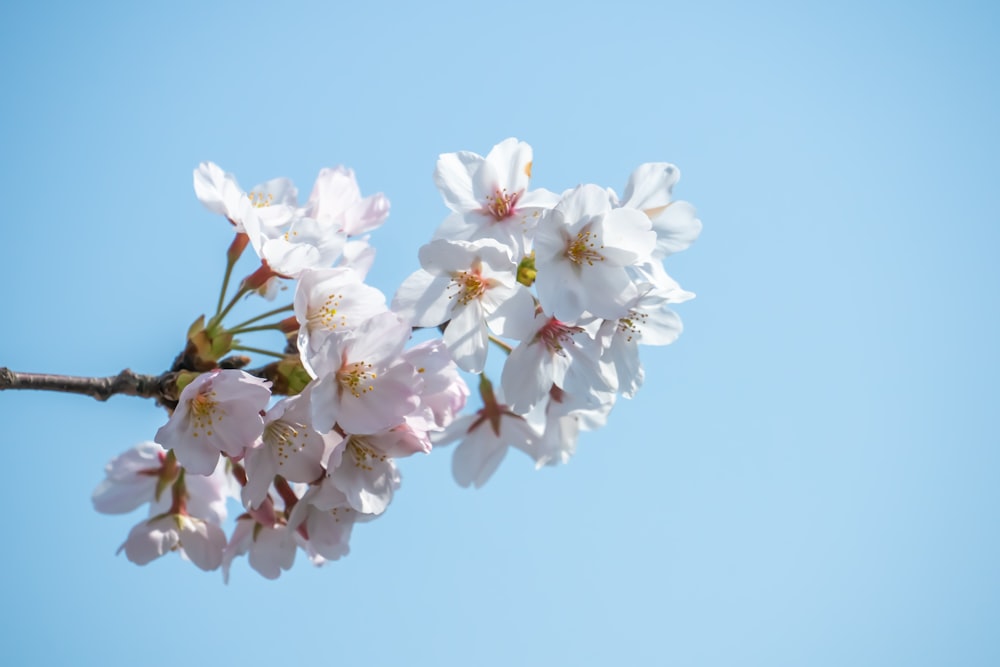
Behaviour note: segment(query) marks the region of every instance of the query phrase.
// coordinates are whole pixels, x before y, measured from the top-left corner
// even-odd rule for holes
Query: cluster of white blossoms
[[[532,149],[514,138],[499,143],[484,157],[468,151],[441,155],[433,178],[451,212],[419,254],[420,268],[405,280],[391,301],[364,280],[375,256],[366,235],[385,221],[390,205],[382,194],[362,198],[352,171],[342,167],[322,170],[304,206],[290,180],[274,179],[245,192],[233,176],[206,162],[194,174],[195,193],[207,208],[226,217],[235,229],[226,276],[247,244],[256,251],[261,265],[242,281],[235,297],[206,323],[202,317],[189,331],[187,348],[174,365],[178,394],[168,421],[153,437],[112,460],[92,498],[98,511],[123,514],[148,503],[150,517],[135,525],[122,547],[129,559],[142,565],[174,550],[205,571],[222,567],[226,579],[233,557],[246,554],[251,567],[270,579],[291,567],[299,548],[317,565],[347,555],[353,524],[382,515],[400,484],[396,459],[458,441],[452,468],[458,484],[480,486],[490,478],[511,446],[530,455],[539,467],[566,462],[575,450],[579,432],[602,427],[619,394],[631,399],[644,381],[637,346],[670,344],[681,333],[681,322],[669,306],[693,297],[665,273],[662,259],[691,245],[702,228],[691,205],[670,199],[680,172],[670,163],[647,163],[632,172],[621,197],[608,188],[584,184],[561,194],[530,188]],[[221,357],[243,349],[234,336],[265,329],[281,332],[284,345],[273,364],[247,373]],[[233,303],[254,293],[273,299],[281,283],[295,280],[294,303],[230,327],[221,324]],[[479,375],[480,409],[461,416],[470,392],[460,371]],[[484,372],[490,346],[504,357],[497,390]],[[226,537],[226,508],[230,497],[243,508]],[[415,329],[439,327],[442,337],[414,343]],[[259,321],[285,310],[295,315],[264,326]]]

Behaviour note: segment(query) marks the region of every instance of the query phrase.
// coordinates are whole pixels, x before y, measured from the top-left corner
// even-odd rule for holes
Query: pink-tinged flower
[[[381,514],[389,505],[395,491],[400,485],[400,475],[393,461],[379,445],[380,436],[363,436],[349,435],[332,453],[327,467],[328,471],[324,485],[331,485],[344,494],[348,506],[362,514]]]
[[[349,268],[355,271],[361,280],[365,279],[374,262],[376,254],[375,248],[369,244],[369,235],[358,238],[349,239],[345,244],[340,258],[335,266],[342,268]]]
[[[624,304],[637,292],[628,268],[647,261],[657,242],[649,218],[637,210],[626,208],[614,209],[608,192],[596,185],[582,185],[566,194],[556,207],[546,215],[537,228],[534,241],[536,276],[535,286],[543,308],[564,322],[576,323],[588,313],[606,319],[615,319],[626,312]]]
[[[440,155],[433,178],[448,207],[454,212],[435,233],[435,238],[462,239],[492,238],[520,253],[525,250],[525,237],[535,225],[541,212],[555,205],[559,196],[546,190],[528,190],[532,167],[532,150],[529,145],[514,138],[508,138],[495,146],[485,158],[477,154],[465,151]]]
[[[439,239],[422,247],[419,252],[422,268],[404,281],[393,300],[392,309],[416,326],[431,327],[448,321],[443,338],[455,361],[464,370],[474,373],[482,372],[487,357],[489,330],[501,336],[518,337],[529,331],[534,313],[534,301],[529,291],[515,279],[517,267],[507,248],[490,239],[468,242]]]
[[[182,489],[174,487],[166,489],[155,498],[150,501],[149,516],[153,517],[175,511],[176,507],[183,506],[185,514],[220,526],[227,518],[227,498],[238,498],[234,488],[235,482],[227,471],[225,460],[219,459],[219,463],[211,474],[206,476],[185,471]],[[178,499],[176,495],[182,491],[184,496]]]
[[[420,391],[421,407],[429,409],[434,423],[439,428],[444,428],[452,421],[464,407],[471,392],[462,378],[442,339],[434,339],[412,347],[404,352],[404,358],[415,367],[423,382]]]
[[[238,370],[217,370],[201,374],[187,385],[181,393],[177,406],[166,425],[158,430],[154,441],[168,449],[173,449],[179,463],[190,472],[201,475],[209,475],[215,470],[220,452],[233,457],[241,457],[246,447],[250,447],[263,431],[263,421],[260,415],[270,399],[270,383]]]
[[[239,518],[229,542],[220,558],[224,581],[228,583],[230,569],[233,558],[248,553],[248,562],[252,568],[267,579],[277,579],[283,571],[287,571],[293,566],[296,552],[296,541],[294,531],[284,524],[264,525],[248,515]]]
[[[505,395],[511,397],[510,407],[518,414],[526,414],[540,401],[547,396],[554,385],[568,393],[581,397],[595,397],[613,387],[613,376],[603,374],[599,364],[601,349],[597,342],[584,327],[571,325],[540,312],[536,317],[534,333],[515,348],[507,358],[502,373],[501,382]]]
[[[320,351],[311,361],[319,380],[313,389],[312,410],[313,427],[322,432],[330,431],[337,422],[345,432],[356,434],[377,433],[401,424],[419,405],[417,393],[420,378],[413,366],[402,359],[401,352],[410,335],[410,327],[391,312],[385,312],[367,320],[343,338],[327,338]]]
[[[511,411],[509,407],[498,401],[493,392],[492,385],[484,376],[480,377],[480,392],[484,405],[477,413],[460,417],[454,421],[443,431],[432,435],[435,445],[442,446],[458,440],[459,444],[452,457],[452,472],[457,483],[464,488],[472,485],[479,489],[486,483],[500,465],[509,447],[528,448],[538,436],[523,417]]]
[[[298,347],[303,364],[307,370],[313,369],[312,359],[318,354],[324,340],[331,335],[345,335],[366,320],[387,310],[384,296],[379,290],[364,283],[356,272],[348,268],[304,270],[299,279],[294,300],[295,316],[299,324]]]
[[[351,169],[341,166],[333,168],[325,168],[320,171],[309,199],[304,208],[305,216],[312,218],[323,224],[329,223],[334,229],[348,236],[359,235],[370,231],[381,225],[389,214],[390,204],[387,198],[381,193],[362,198],[354,173]]]
[[[688,202],[671,200],[673,186],[677,183],[680,177],[680,171],[675,165],[667,163],[645,163],[637,168],[630,176],[623,195],[621,206],[641,210],[650,218],[657,240],[654,257],[660,259],[670,254],[684,250],[699,237],[703,224],[697,217],[694,207]]]
[[[244,212],[243,224],[252,246],[259,257],[274,273],[284,277],[296,278],[306,269],[330,267],[340,255],[347,237],[337,230],[331,222],[322,222],[296,213],[281,220],[273,220],[265,217],[269,209],[258,210],[251,208]]]
[[[293,509],[289,518],[289,526],[305,536],[303,547],[315,564],[320,565],[326,560],[336,560],[349,554],[349,542],[354,524],[360,521],[370,520],[375,515],[361,515],[350,507],[344,494],[327,480],[319,485],[313,485],[302,497]]]
[[[311,423],[311,384],[301,394],[280,400],[264,415],[264,431],[253,446],[246,451],[244,463],[248,480],[242,491],[242,500],[245,506],[257,507],[267,497],[269,488],[275,476],[280,475],[290,482],[310,483],[320,478],[325,471],[323,464],[328,458],[330,451],[343,439],[335,433],[330,432],[323,434],[315,430]]]
[[[119,549],[118,553],[124,550],[128,559],[139,565],[144,565],[171,551],[179,551],[201,569],[208,571],[218,568],[222,561],[222,555],[226,545],[226,537],[220,527],[215,524],[181,513],[172,513],[145,520],[134,527],[126,540]]]
[[[243,219],[250,209],[271,208],[270,214],[265,216],[265,220],[272,215],[278,218],[290,217],[297,204],[297,190],[292,182],[286,178],[277,178],[258,185],[249,192],[244,191],[239,185],[235,177],[212,162],[203,162],[194,171],[194,189],[199,200],[212,212],[226,216],[236,227],[238,232],[244,232]]]
[[[103,513],[114,514],[127,513],[146,503],[153,501],[158,489],[166,488],[176,477],[179,472],[175,461],[172,466],[167,464],[167,451],[156,443],[147,441],[139,444],[111,460],[105,467],[106,477],[93,492],[92,501],[96,510]]]

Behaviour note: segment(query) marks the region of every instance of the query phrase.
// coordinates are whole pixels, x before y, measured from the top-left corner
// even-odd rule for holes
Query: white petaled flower
[[[312,361],[326,338],[331,335],[345,335],[364,321],[387,310],[384,295],[377,289],[362,282],[362,278],[350,268],[307,269],[300,276],[294,299],[295,316],[299,324],[298,347],[302,361],[307,370],[313,369]]]
[[[209,475],[215,470],[220,453],[235,457],[242,456],[246,447],[251,446],[263,430],[263,421],[260,414],[270,399],[270,383],[239,370],[217,369],[200,375],[188,384],[181,393],[178,404],[168,422],[156,432],[155,442],[168,449],[173,449],[179,463],[190,472],[200,475]]]
[[[289,526],[295,528],[307,538],[304,546],[314,563],[321,564],[326,560],[336,560],[349,554],[349,542],[354,524],[360,520],[369,520],[374,515],[361,515],[350,507],[345,495],[326,479],[321,484],[311,486],[294,507],[289,518]]]
[[[481,488],[496,471],[511,446],[529,450],[537,437],[536,433],[522,416],[515,413],[495,397],[491,383],[482,375],[479,388],[484,407],[472,415],[466,415],[458,418],[442,431],[431,435],[436,446],[446,445],[457,440],[459,444],[453,455],[452,462],[453,477],[460,486]]]
[[[120,553],[124,550],[128,559],[136,564],[144,565],[171,551],[180,551],[199,568],[208,571],[218,568],[221,564],[223,551],[226,546],[226,536],[216,524],[180,513],[174,513],[159,516],[136,525],[118,551]]]
[[[389,214],[390,204],[387,198],[381,193],[362,198],[353,170],[342,166],[332,168],[325,168],[320,171],[309,199],[304,208],[304,214],[324,224],[328,223],[336,230],[348,236],[363,234],[376,228],[383,223]]]
[[[537,228],[534,241],[536,276],[535,286],[543,308],[564,322],[576,323],[588,313],[606,319],[617,318],[626,312],[624,305],[637,292],[628,268],[647,261],[656,243],[649,218],[637,210],[626,208],[613,208],[609,193],[596,185],[582,185],[567,193],[555,208],[546,215]]]
[[[514,138],[509,138],[494,146],[486,157],[467,151],[443,154],[438,159],[434,179],[448,207],[454,212],[435,233],[435,238],[464,239],[493,238],[519,252],[525,252],[525,236],[530,234],[542,211],[552,207],[558,200],[558,196],[546,190],[528,190],[532,169],[532,150],[529,145]]]
[[[183,483],[183,505],[185,514],[220,526],[227,518],[227,498],[239,498],[233,487],[238,486],[228,473],[226,463],[220,458],[218,464],[210,475],[201,475],[185,471]],[[177,488],[162,491],[159,497],[150,501],[149,516],[154,517],[171,512],[176,501]]]
[[[283,277],[296,278],[306,269],[330,267],[340,255],[347,238],[331,221],[321,221],[294,213],[281,219],[270,219],[264,216],[268,209],[260,210],[251,207],[244,211],[243,224],[252,246],[259,257],[273,272]]]
[[[223,570],[224,581],[228,583],[231,564],[236,556],[247,554],[250,566],[261,575],[268,579],[277,579],[283,571],[289,570],[294,564],[296,549],[295,533],[286,525],[278,523],[271,525],[260,524],[248,515],[238,519],[232,535],[220,559]]]
[[[529,291],[515,279],[517,267],[506,248],[490,238],[469,242],[439,239],[424,246],[419,251],[422,268],[406,279],[394,297],[392,308],[416,326],[429,327],[448,321],[443,338],[455,361],[464,371],[481,373],[486,361],[490,330],[499,335],[518,338],[530,329],[534,313],[534,302]]]
[[[363,436],[349,435],[332,453],[328,464],[327,485],[331,485],[343,493],[348,505],[359,513],[377,515],[383,513],[390,503],[395,491],[400,485],[400,475],[394,462],[378,444],[379,436]]]
[[[701,221],[697,218],[695,208],[687,201],[671,201],[672,188],[680,179],[680,171],[675,165],[668,163],[645,163],[636,168],[630,176],[623,195],[621,206],[641,210],[650,218],[657,240],[654,257],[661,258],[689,247],[699,237],[702,227]]]
[[[502,373],[501,382],[505,395],[511,397],[510,405],[517,414],[526,414],[556,386],[587,404],[597,403],[605,391],[613,388],[614,378],[600,367],[601,347],[584,327],[568,324],[540,312],[535,318],[534,333],[515,348],[507,358]]]
[[[338,434],[330,432],[322,434],[314,429],[311,423],[311,390],[314,385],[310,384],[301,394],[283,399],[276,404],[265,414],[263,432],[253,446],[246,451],[244,462],[248,480],[242,491],[243,505],[257,507],[267,496],[270,485],[276,475],[280,475],[290,482],[311,483],[321,477],[325,471],[323,464],[330,452],[342,439]]]
[[[194,171],[194,189],[199,200],[211,211],[226,216],[236,227],[238,232],[244,232],[243,219],[250,209],[271,208],[270,214],[263,216],[266,221],[272,215],[281,218],[291,215],[297,205],[297,190],[292,182],[286,178],[277,178],[258,185],[249,192],[244,191],[239,185],[235,177],[212,162],[202,162]]]
[[[566,415],[549,415],[544,424],[540,435],[532,442],[519,447],[535,460],[536,469],[546,466],[552,466],[567,463],[575,452],[580,429],[579,417],[571,413]]]
[[[337,267],[353,269],[358,275],[360,279],[364,280],[373,265],[376,253],[375,248],[369,244],[369,235],[358,238],[351,238],[345,244],[340,257],[336,264]]]
[[[603,349],[601,360],[602,365],[610,368],[604,372],[613,374],[617,379],[617,388],[625,398],[633,398],[644,381],[644,373],[639,360],[638,345],[666,345],[676,341],[683,329],[680,317],[665,305],[672,303],[679,303],[694,297],[693,293],[684,291],[674,282],[675,290],[651,289],[627,303],[629,310],[625,315],[614,320],[605,320],[601,325],[598,333]]]
[[[163,477],[167,475],[166,483],[176,477],[177,469],[168,470],[165,464],[167,452],[164,448],[154,442],[147,441],[140,443],[110,461],[105,468],[106,477],[92,493],[92,502],[98,512],[113,514],[127,513],[154,499],[158,485]]]
[[[402,349],[410,335],[410,327],[390,311],[371,317],[345,336],[327,338],[312,362],[318,381],[313,389],[312,410],[313,427],[322,432],[330,431],[337,422],[345,432],[357,434],[377,433],[401,424],[419,405],[418,394],[419,378],[415,368],[401,357]]]
[[[404,358],[416,368],[422,379],[420,394],[421,405],[430,411],[435,426],[442,428],[447,426],[465,406],[470,392],[442,339],[434,339],[412,347],[404,352]]]

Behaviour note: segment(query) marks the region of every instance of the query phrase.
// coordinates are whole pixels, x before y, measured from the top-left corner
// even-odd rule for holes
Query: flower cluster
[[[603,426],[618,394],[631,399],[644,381],[637,346],[669,344],[681,333],[681,321],[668,307],[693,297],[666,274],[661,260],[693,243],[702,227],[689,204],[670,199],[680,172],[667,163],[647,163],[632,172],[622,196],[597,185],[582,185],[561,194],[531,188],[532,150],[526,143],[507,138],[484,157],[467,151],[441,155],[433,178],[451,212],[419,254],[420,268],[404,281],[391,301],[364,280],[375,255],[366,235],[384,222],[390,206],[383,194],[362,197],[352,171],[342,167],[321,170],[307,203],[300,205],[294,184],[277,178],[247,191],[217,165],[203,162],[194,173],[195,193],[207,208],[228,218],[235,232],[217,312],[192,324],[185,349],[171,369],[177,392],[167,406],[172,414],[154,437],[112,460],[92,500],[99,511],[119,514],[149,504],[149,517],[134,527],[121,549],[139,565],[175,550],[206,571],[221,567],[227,579],[232,559],[246,553],[250,566],[269,579],[290,568],[299,548],[317,565],[347,554],[353,524],[382,515],[401,483],[396,459],[458,441],[452,468],[458,484],[481,486],[490,478],[511,446],[526,452],[540,466],[566,462],[575,450],[579,432]],[[255,293],[272,299],[285,281],[295,280],[294,302],[236,325],[222,325],[234,303]],[[256,251],[260,266],[242,280],[235,296],[225,304],[229,273],[246,246]],[[282,335],[283,349],[274,353],[241,346],[237,336],[269,328]],[[461,372],[477,374],[482,406],[472,414],[460,415],[470,393]],[[505,355],[497,390],[485,373],[491,345]],[[245,370],[250,359],[224,355],[242,351],[270,354],[278,359],[262,368]],[[237,500],[242,510],[226,537],[227,498]],[[437,327],[442,336],[416,343],[413,332]],[[284,311],[292,314],[268,325],[258,322]]]

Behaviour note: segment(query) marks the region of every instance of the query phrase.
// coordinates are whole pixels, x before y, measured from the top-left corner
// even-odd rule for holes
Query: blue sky
[[[228,586],[174,557],[139,568],[113,554],[139,516],[98,516],[88,500],[108,458],[153,435],[166,414],[144,401],[5,392],[0,397],[6,472],[0,493],[9,521],[1,552],[0,638],[11,664],[159,665],[239,659],[248,664],[321,659],[346,664],[990,665],[1000,663],[997,392],[998,191],[998,11],[992,3],[768,3],[468,4],[184,3],[10,5],[0,28],[0,173],[6,188],[0,365],[26,371],[106,376],[127,367],[154,374],[169,365],[191,320],[214,306],[229,230],[192,195],[191,170],[204,159],[236,172],[244,186],[284,174],[307,190],[321,166],[353,166],[364,192],[384,191],[393,203],[390,221],[372,237],[379,255],[369,280],[389,294],[417,265],[416,252],[447,212],[430,178],[438,153],[465,149],[483,153],[508,135],[526,140],[535,150],[534,183],[557,192],[585,181],[621,189],[632,168],[646,161],[673,161],[684,174],[675,194],[697,206],[705,227],[699,243],[666,266],[698,298],[677,308],[687,327],[677,344],[644,350],[647,383],[635,400],[618,404],[606,429],[585,435],[570,465],[536,472],[527,457],[511,455],[485,489],[471,492],[452,483],[448,451],[403,462],[403,486],[386,516],[355,530],[350,557],[317,570],[301,561],[277,582],[264,581],[240,561]]]

